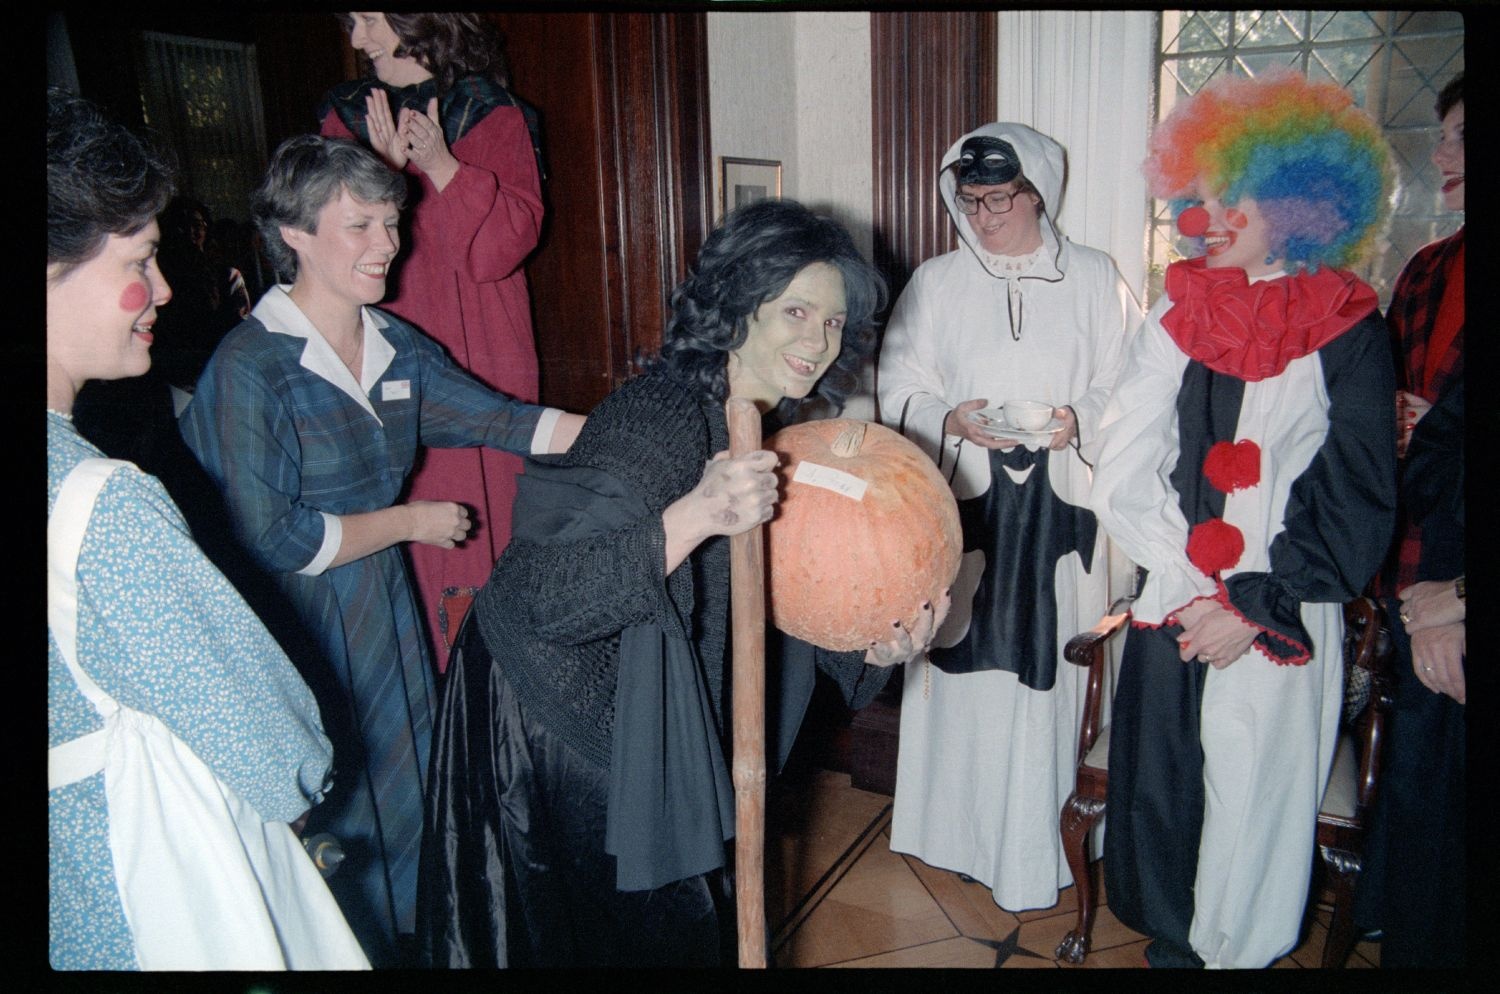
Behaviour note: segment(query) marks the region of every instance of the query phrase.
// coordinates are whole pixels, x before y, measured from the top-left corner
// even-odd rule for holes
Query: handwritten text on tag
[[[792,479],[796,482],[833,491],[857,501],[862,500],[868,486],[867,482],[854,475],[828,467],[804,461],[799,463]]]

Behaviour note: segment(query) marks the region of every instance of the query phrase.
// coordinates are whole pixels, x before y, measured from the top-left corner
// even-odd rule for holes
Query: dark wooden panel
[[[940,157],[958,136],[994,118],[996,111],[996,15],[992,12],[941,11],[937,12],[871,12],[873,205],[875,261],[897,295],[919,263],[956,246],[952,225],[938,195],[936,181]]]
[[[588,410],[631,373],[634,356],[658,348],[670,290],[681,279],[706,234],[709,221],[709,149],[705,18],[702,14],[508,13],[492,15],[505,34],[515,90],[541,112],[548,174],[545,184],[549,213],[541,245],[528,266],[541,362],[543,401],[573,410]]]
[[[293,135],[316,131],[319,126],[316,110],[324,95],[335,85],[356,75],[353,51],[340,25],[331,13],[315,14],[256,14],[247,19],[252,23],[262,95],[268,152]]]
[[[992,12],[871,12],[873,211],[875,265],[886,275],[894,301],[920,262],[956,247],[956,234],[936,187],[941,155],[960,135],[996,118],[996,15]],[[859,788],[893,794],[899,733],[899,691],[889,686],[872,704],[853,718],[849,736],[851,782]]]
[[[492,14],[504,35],[514,90],[540,113],[546,176],[542,186],[547,212],[540,245],[527,265],[541,374],[541,398],[547,403],[572,410],[587,411],[610,390],[610,308],[606,258],[619,247],[607,243],[603,212],[602,160],[614,150],[599,144],[598,131],[604,115],[596,64],[593,14]]]

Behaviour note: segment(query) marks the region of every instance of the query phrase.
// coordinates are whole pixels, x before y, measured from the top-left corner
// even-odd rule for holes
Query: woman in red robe
[[[459,365],[489,387],[523,401],[538,401],[539,375],[524,263],[537,243],[543,218],[534,112],[508,92],[499,35],[482,15],[471,13],[401,13],[357,12],[339,14],[354,48],[368,57],[374,74],[334,87],[320,111],[322,135],[359,139],[409,177],[409,249],[384,306],[438,341]],[[510,514],[520,460],[492,449],[424,449],[410,484],[410,500],[445,499],[467,504],[476,525],[466,542],[454,548],[409,549],[413,576],[440,670],[445,669],[447,637],[456,632],[459,618],[444,618],[440,609],[444,590],[472,591],[483,584],[510,537]]]

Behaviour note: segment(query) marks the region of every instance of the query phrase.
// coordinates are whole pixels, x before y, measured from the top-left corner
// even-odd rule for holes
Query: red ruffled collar
[[[1173,303],[1160,320],[1181,351],[1215,371],[1251,382],[1278,375],[1291,360],[1312,353],[1358,323],[1379,305],[1375,291],[1351,273],[1322,266],[1316,273],[1305,272],[1252,283],[1240,268],[1207,268],[1202,258],[1173,262],[1166,271],[1164,290]]]

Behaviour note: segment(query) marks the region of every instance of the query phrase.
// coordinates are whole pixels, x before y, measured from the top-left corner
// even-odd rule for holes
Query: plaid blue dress
[[[272,289],[250,317],[226,336],[202,375],[180,425],[185,440],[223,492],[237,538],[277,588],[267,596],[251,599],[312,687],[334,746],[335,783],[326,801],[314,810],[307,831],[332,831],[349,854],[329,884],[373,965],[397,965],[396,934],[413,931],[417,866],[434,697],[433,666],[401,548],[395,547],[331,568],[341,540],[340,516],[380,510],[396,503],[421,445],[436,447],[486,446],[520,454],[530,453],[535,438],[549,436],[554,412],[495,393],[460,370],[437,345],[406,322],[372,308],[364,308],[364,364],[358,381],[281,287]]]

